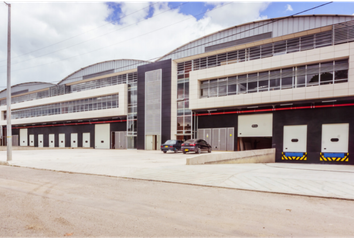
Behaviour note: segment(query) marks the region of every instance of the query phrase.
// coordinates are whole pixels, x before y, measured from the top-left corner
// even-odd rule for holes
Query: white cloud
[[[289,4],[287,4],[286,11],[293,11],[293,9],[291,5]]]
[[[156,2],[152,4],[154,11],[153,17],[145,19],[148,14],[149,2],[140,2],[136,3],[124,2],[121,5],[122,12],[120,17],[124,17],[119,24],[111,24],[104,20],[113,12],[104,2],[56,3],[15,3],[11,6],[12,16],[12,84],[31,81],[57,82],[80,68],[103,61],[126,58],[147,60],[164,55],[178,47],[205,35],[239,24],[265,18],[267,16],[260,16],[260,12],[267,8],[268,4],[253,2],[247,3],[237,2],[215,3],[216,9],[206,13],[204,17],[198,21],[190,15],[180,13],[178,9],[169,11],[167,3]],[[0,5],[0,89],[6,88],[6,78],[7,8],[5,4]],[[24,56],[19,56],[61,41],[63,42]],[[78,34],[80,35],[67,41],[62,41]],[[103,37],[96,38],[96,37],[105,34]],[[91,41],[86,40],[97,38]]]

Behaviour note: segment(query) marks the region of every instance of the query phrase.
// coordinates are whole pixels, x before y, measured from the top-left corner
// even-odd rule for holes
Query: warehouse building
[[[41,147],[78,147],[159,150],[160,144],[169,139],[205,138],[212,146],[213,150],[234,151],[268,148],[276,148],[276,162],[329,163],[354,164],[354,159],[350,158],[354,153],[354,16],[340,15],[304,15],[263,20],[236,26],[211,34],[181,46],[154,62],[126,59],[108,61],[90,65],[71,74],[56,85],[36,82],[12,86],[13,145]],[[6,138],[6,89],[0,93],[2,140]]]

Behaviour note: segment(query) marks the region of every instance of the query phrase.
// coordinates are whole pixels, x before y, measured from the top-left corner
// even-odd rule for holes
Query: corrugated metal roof
[[[120,72],[136,68],[138,67],[136,66],[143,65],[151,62],[147,61],[131,59],[119,59],[117,60],[113,60],[96,63],[80,69],[66,77],[58,83],[58,85],[63,84],[70,83],[82,80],[83,76],[97,73],[104,72],[109,70],[113,70],[115,72]]]
[[[349,21],[354,19],[354,15],[298,15],[300,16],[283,17],[256,21],[235,26],[213,33],[185,44],[163,56],[155,61],[159,61],[169,59],[176,59],[183,58],[199,54],[205,53],[205,47],[211,46],[248,37],[265,33],[272,32],[272,38],[303,31],[335,24],[341,22]]]

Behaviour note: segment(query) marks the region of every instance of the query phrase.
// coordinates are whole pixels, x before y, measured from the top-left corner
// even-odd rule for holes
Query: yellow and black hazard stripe
[[[349,160],[349,153],[322,153],[321,151],[320,156],[320,161],[338,162],[348,162]]]
[[[305,153],[288,153],[288,152],[286,153],[282,152],[282,160],[298,160],[302,161],[303,160],[307,160],[307,155],[306,151]]]

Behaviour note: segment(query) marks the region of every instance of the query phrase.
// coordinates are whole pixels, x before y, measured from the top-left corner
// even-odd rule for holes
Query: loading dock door
[[[83,143],[83,147],[85,147],[89,148],[90,146],[90,133],[83,133],[83,139],[82,137],[83,141],[82,139]]]
[[[110,149],[110,124],[96,124],[95,127],[95,148],[100,149]]]
[[[65,134],[64,133],[60,133],[59,136],[59,147],[64,148],[65,146]]]
[[[272,137],[272,131],[273,117],[272,113],[268,113],[270,114],[261,114],[243,115],[239,115],[238,118],[238,137]]]
[[[29,146],[34,146],[34,134],[30,134],[29,137],[29,142],[30,140]]]
[[[295,125],[291,126],[284,126],[283,148],[283,152],[294,152],[303,153],[307,152],[307,125]]]
[[[28,140],[27,142],[28,136],[28,129],[20,129],[20,146],[28,146]]]
[[[50,147],[54,148],[55,146],[55,134],[49,134],[49,147]]]
[[[349,135],[349,123],[344,123],[342,124],[323,124],[322,127],[322,142],[321,149],[322,153],[348,153]]]
[[[78,134],[76,133],[71,133],[71,147],[78,147]]]
[[[44,142],[43,138],[43,134],[38,134],[38,147],[43,147],[44,145],[43,140]]]

